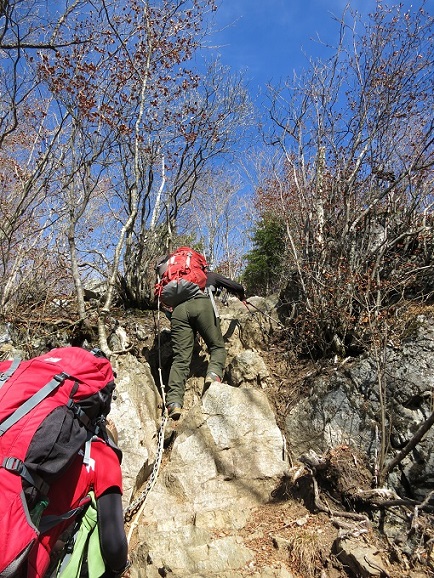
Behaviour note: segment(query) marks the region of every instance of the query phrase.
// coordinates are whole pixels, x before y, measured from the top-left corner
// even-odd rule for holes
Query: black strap
[[[63,383],[66,379],[72,376],[63,372],[56,375],[44,386],[25,402],[0,425],[0,436],[2,436],[5,432],[39,404],[42,401],[52,392]]]
[[[73,413],[76,418],[83,423],[84,426],[88,429],[91,422],[92,421],[82,408],[78,405],[71,399],[69,399],[66,405]]]
[[[14,358],[8,370],[0,374],[0,389],[4,384],[13,374],[21,363],[21,359],[19,357],[15,358]]]
[[[28,483],[36,488],[44,495],[48,494],[49,486],[40,476],[35,473],[31,474],[25,465],[20,459],[10,456],[3,459],[2,467],[11,472],[20,476]]]
[[[74,517],[82,511],[91,501],[91,496],[87,495],[82,499],[77,507],[61,515],[53,515],[43,516],[39,525],[38,528],[41,533],[45,533],[58,524],[62,522],[70,519]]]
[[[107,436],[106,444],[114,451],[118,459],[120,464],[122,463],[123,453],[122,451],[110,437],[111,436]]]

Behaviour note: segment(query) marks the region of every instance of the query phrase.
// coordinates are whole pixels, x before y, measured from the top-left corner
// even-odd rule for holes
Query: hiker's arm
[[[105,577],[120,575],[128,564],[128,544],[124,529],[123,511],[121,495],[118,488],[111,488],[97,499],[98,523],[101,549],[107,570]]]
[[[240,284],[218,273],[212,272],[207,272],[207,286],[212,286],[216,288],[220,288],[222,287],[226,289],[231,293],[237,296],[241,301],[245,300],[245,294],[244,287]]]

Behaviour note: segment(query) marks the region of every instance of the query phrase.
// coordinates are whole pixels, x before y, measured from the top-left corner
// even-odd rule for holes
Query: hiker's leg
[[[191,301],[179,304],[174,310],[171,317],[171,339],[173,354],[173,360],[169,375],[166,404],[176,402],[182,406],[185,392],[185,383],[189,373],[194,344],[194,332],[189,322],[189,305]]]
[[[207,296],[194,298],[195,312],[195,327],[206,343],[210,356],[210,360],[208,366],[207,373],[214,372],[222,379],[226,361],[227,353],[218,318],[216,318],[211,301]]]

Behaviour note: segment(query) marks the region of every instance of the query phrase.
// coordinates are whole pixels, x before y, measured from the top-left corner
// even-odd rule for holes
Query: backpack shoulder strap
[[[87,494],[80,502],[78,506],[61,515],[51,515],[43,516],[38,527],[40,533],[44,533],[48,531],[54,527],[61,522],[69,520],[73,518],[79,514],[87,506],[91,503],[91,496]]]
[[[75,541],[71,556],[67,561],[66,565],[62,565],[56,575],[61,578],[79,578],[82,564],[85,557],[85,552],[87,549],[88,572],[89,578],[97,578],[103,575],[105,571],[105,564],[101,552],[99,540],[97,509],[95,495],[93,491],[89,492],[90,501],[83,515],[77,532],[75,537]]]
[[[53,391],[63,383],[70,376],[63,372],[56,375],[43,387],[39,390],[6,419],[2,423],[0,426],[0,437],[11,427],[34,408]]]
[[[0,374],[0,389],[4,384],[13,374],[17,369],[19,366],[21,362],[21,358],[17,357],[18,358],[14,358],[8,370]]]

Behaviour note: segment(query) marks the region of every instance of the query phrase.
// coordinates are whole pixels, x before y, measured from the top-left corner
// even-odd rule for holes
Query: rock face
[[[432,411],[432,398],[434,387],[434,323],[420,316],[415,321],[415,333],[398,349],[388,348],[385,352],[385,369],[379,373],[375,360],[369,357],[353,361],[339,370],[320,376],[311,383],[311,394],[300,401],[286,416],[286,432],[291,444],[291,451],[297,456],[312,449],[318,452],[325,452],[328,448],[343,444],[353,446],[369,457],[373,472],[375,467],[376,457],[380,454],[382,429],[387,432],[385,442],[390,448],[389,457],[403,449]],[[405,495],[412,488],[412,498],[423,500],[432,488],[434,465],[434,432],[431,428],[417,447],[402,462],[402,467],[390,475],[389,483],[398,494]]]
[[[193,376],[188,380],[183,415],[176,425],[176,437],[164,454],[155,483],[145,498],[142,513],[133,515],[128,527],[132,562],[131,576],[151,577],[172,576],[196,578],[214,576],[224,578],[237,578],[247,571],[257,578],[292,578],[285,563],[255,568],[254,555],[241,535],[255,508],[273,500],[273,492],[280,486],[288,471],[288,462],[284,437],[277,425],[274,413],[263,387],[267,383],[268,371],[258,351],[251,348],[254,341],[259,342],[261,333],[258,320],[236,300],[231,307],[221,308],[222,327],[228,343],[228,377],[232,384],[214,382],[202,397],[203,377]],[[123,451],[124,503],[126,508],[132,498],[140,500],[146,489],[145,482],[157,458],[162,401],[148,365],[129,354],[116,358],[117,384],[117,398],[113,403],[110,417],[115,422]],[[163,340],[163,366],[170,363],[167,340]],[[246,323],[243,330],[238,317]],[[199,356],[207,355],[199,351]]]
[[[352,361],[322,374],[310,383],[310,395],[303,396],[287,415],[285,430],[282,435],[267,397],[271,376],[261,356],[261,348],[267,348],[264,325],[270,330],[270,321],[253,315],[237,301],[219,311],[228,350],[227,383],[213,384],[201,399],[207,353],[199,347],[197,353],[201,361],[188,381],[183,415],[176,427],[176,438],[166,450],[155,484],[146,497],[142,513],[129,524],[133,577],[175,576],[179,578],[236,578],[247,575],[262,578],[291,577],[288,552],[280,565],[264,563],[259,566],[246,535],[256,508],[273,501],[273,496],[287,478],[289,468],[285,438],[289,439],[291,466],[301,456],[310,452],[324,453],[337,446],[355,448],[366,457],[373,473],[379,448],[382,408],[380,401],[379,378],[375,361],[368,357]],[[114,404],[113,415],[120,431],[120,441],[125,453],[123,469],[126,482],[125,506],[131,496],[139,496],[156,456],[162,403],[149,368],[132,357],[127,356],[118,362],[119,398]],[[400,348],[387,350],[387,372],[382,376],[383,398],[386,403],[386,418],[392,414],[395,418],[389,423],[392,452],[402,449],[429,413],[434,376],[432,357],[434,346],[434,324],[420,317],[413,337]],[[413,488],[413,497],[428,495],[433,468],[433,437],[429,431],[421,444],[403,462],[399,478],[394,474],[389,478],[393,492],[404,494],[403,482]],[[357,576],[376,576],[384,564],[377,555],[377,548],[357,537],[336,532],[330,547],[338,552],[337,558]],[[384,517],[384,529],[391,539],[400,532],[388,515]],[[170,366],[170,348],[165,338],[163,366]]]
[[[288,470],[283,437],[275,422],[273,412],[263,392],[246,389],[237,389],[227,385],[214,383],[205,394],[202,402],[191,408],[181,420],[168,462],[153,489],[148,495],[143,515],[138,527],[137,537],[139,545],[137,557],[138,576],[159,577],[170,572],[174,575],[194,577],[207,576],[234,576],[248,565],[253,556],[239,536],[239,530],[245,526],[254,507],[272,499],[272,493]]]
[[[134,493],[143,483],[149,475],[156,457],[155,448],[152,442],[156,434],[156,427],[161,411],[161,400],[148,364],[139,361],[133,356],[129,354],[125,356],[120,356],[111,363],[117,375],[115,392],[116,398],[112,403],[110,418],[115,423],[119,439],[119,444],[123,452],[123,472],[124,500],[125,506]]]

